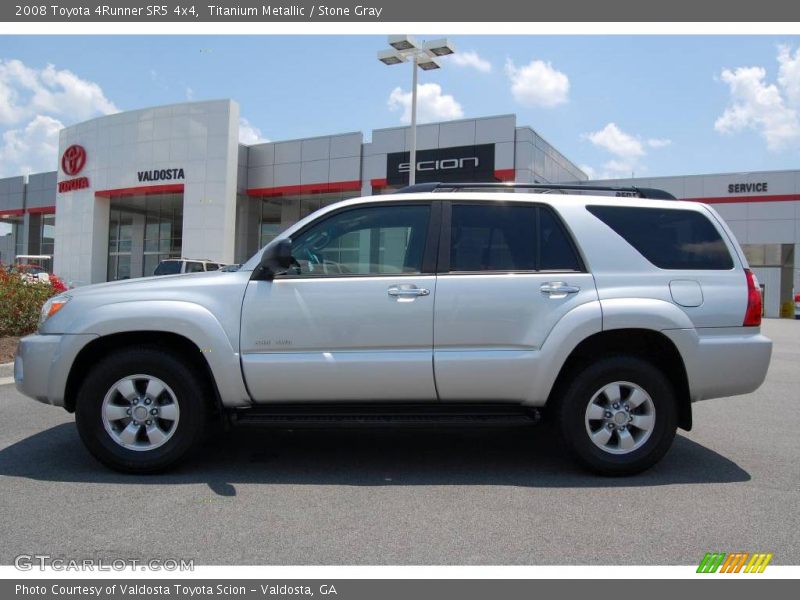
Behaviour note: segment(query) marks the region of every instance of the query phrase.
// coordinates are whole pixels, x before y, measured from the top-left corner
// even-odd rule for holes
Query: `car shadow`
[[[239,429],[210,438],[191,459],[175,470],[160,475],[140,476],[115,473],[94,460],[85,450],[72,423],[65,423],[28,437],[0,451],[0,475],[45,481],[66,482],[170,485],[206,483],[219,496],[236,496],[235,484],[385,486],[448,485],[483,485],[551,488],[574,487],[637,487],[682,484],[734,483],[750,480],[750,475],[733,461],[679,434],[671,450],[657,466],[634,477],[610,478],[588,474],[574,463],[551,426],[500,429],[423,429],[299,430]]]

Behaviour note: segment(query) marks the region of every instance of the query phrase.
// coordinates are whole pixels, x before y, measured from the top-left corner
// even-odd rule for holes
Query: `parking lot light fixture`
[[[410,136],[409,185],[414,185],[416,181],[417,95],[417,67],[426,71],[435,70],[442,67],[436,57],[446,56],[455,53],[455,46],[446,38],[442,38],[420,43],[412,37],[407,35],[392,35],[387,37],[390,49],[378,52],[378,59],[383,63],[389,66],[411,61],[412,65],[412,90]]]
[[[456,53],[455,47],[449,39],[445,38],[438,39],[429,41],[424,44],[424,48],[432,53],[436,56],[445,56]]]

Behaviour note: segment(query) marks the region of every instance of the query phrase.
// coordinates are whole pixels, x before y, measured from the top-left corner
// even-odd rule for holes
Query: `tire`
[[[674,390],[664,374],[649,362],[630,356],[611,356],[579,368],[560,399],[556,412],[561,434],[566,444],[580,464],[596,473],[611,476],[622,476],[635,474],[650,468],[662,458],[671,446],[677,427],[677,406]]]
[[[143,474],[164,471],[181,461],[196,447],[203,434],[211,403],[211,393],[202,377],[182,360],[156,347],[142,346],[117,351],[98,363],[88,374],[79,390],[75,414],[78,432],[85,446],[94,457],[107,466],[121,472]]]

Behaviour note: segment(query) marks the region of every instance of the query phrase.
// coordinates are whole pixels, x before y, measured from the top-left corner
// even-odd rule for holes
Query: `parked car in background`
[[[48,255],[16,255],[13,270],[19,273],[22,278],[32,282],[36,281],[44,283],[49,281],[50,275],[46,266],[52,263],[52,256]]]
[[[154,271],[153,275],[167,275],[213,271],[218,270],[227,266],[223,263],[214,262],[207,259],[173,258],[169,258],[161,261]]]
[[[241,267],[243,265],[239,264],[229,264],[231,265],[226,265],[221,268],[220,271],[227,272],[234,272],[238,271]]]
[[[795,319],[796,319],[800,320],[800,293],[798,293],[794,296],[795,310]]]
[[[691,429],[693,402],[750,393],[764,382],[771,356],[771,341],[760,333],[762,303],[758,282],[732,232],[710,205],[679,201],[659,190],[539,185],[427,184],[393,194],[347,200],[326,207],[297,222],[233,273],[145,279],[83,287],[52,298],[43,308],[38,333],[21,339],[15,362],[15,382],[21,393],[75,413],[79,435],[91,453],[105,464],[122,471],[144,473],[170,468],[197,446],[210,420],[288,428],[398,424],[415,426],[533,424],[542,416],[553,419],[573,456],[592,471],[610,475],[634,474],[657,463],[671,447],[677,428]],[[160,264],[175,273],[206,270],[207,261],[181,259]]]

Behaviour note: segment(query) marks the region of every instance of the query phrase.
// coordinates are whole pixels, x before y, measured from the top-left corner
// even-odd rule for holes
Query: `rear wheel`
[[[202,435],[210,404],[210,393],[201,383],[202,379],[190,366],[168,353],[153,347],[141,347],[118,351],[97,364],[84,381],[79,392],[76,410],[76,424],[82,440],[90,452],[99,460],[108,466],[117,470],[134,473],[149,473],[165,470],[184,458],[194,447]]]
[[[643,471],[658,462],[671,446],[677,427],[677,415],[675,395],[671,385],[661,371],[648,362],[629,356],[614,356],[597,361],[580,369],[560,400],[557,412],[561,434],[578,461],[591,470],[606,475],[629,475]]]

